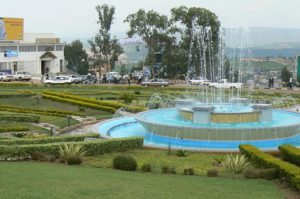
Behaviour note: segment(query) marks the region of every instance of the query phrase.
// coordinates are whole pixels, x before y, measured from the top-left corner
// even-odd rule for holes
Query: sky
[[[0,9],[1,17],[17,17],[24,18],[25,32],[30,33],[54,33],[58,36],[66,39],[89,38],[96,34],[98,28],[97,23],[97,13],[95,9],[95,5],[100,5],[105,3],[116,7],[116,11],[114,23],[112,27],[112,33],[121,37],[121,33],[125,33],[128,28],[128,24],[122,22],[129,14],[134,13],[141,8],[148,10],[152,9],[162,14],[169,15],[171,8],[183,5],[190,7],[194,6],[206,8],[216,13],[224,27],[272,27],[293,28],[300,29],[300,0],[136,0],[44,0],[0,0]]]

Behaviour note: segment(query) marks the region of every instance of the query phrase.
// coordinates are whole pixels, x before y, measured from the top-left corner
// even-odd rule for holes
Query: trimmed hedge
[[[93,108],[100,110],[106,111],[111,113],[115,113],[116,109],[115,109],[111,107],[103,106],[95,104],[89,103],[84,102],[71,99],[68,99],[59,97],[46,94],[42,94],[43,97],[46,98],[56,101],[62,102],[69,103],[82,106]]]
[[[285,160],[292,163],[297,165],[300,166],[300,149],[297,148],[291,145],[283,145],[278,147],[281,152],[281,154],[284,160]]]
[[[30,129],[25,127],[0,127],[0,133],[13,132],[19,132],[26,131],[30,131]]]
[[[123,103],[118,102],[114,102],[105,100],[98,100],[91,98],[82,97],[77,95],[65,94],[63,94],[55,92],[48,91],[44,91],[42,95],[49,98],[52,96],[52,99],[55,100],[61,101],[64,100],[64,102],[76,103],[72,101],[75,100],[77,104],[78,102],[87,103],[85,104],[89,107],[96,108],[96,107],[91,105],[91,104],[98,105],[106,107],[110,107],[114,109],[114,111],[119,108],[124,107],[125,110],[130,112],[135,113],[147,110],[145,107],[135,106],[129,106]],[[68,100],[73,100],[71,101],[66,101]],[[101,110],[103,109],[98,108]],[[53,98],[56,97],[58,98]]]
[[[69,115],[76,115],[81,116],[84,114],[74,112],[66,111],[57,110],[49,109],[46,110],[36,109],[23,108],[14,106],[4,105],[0,105],[0,111],[16,112],[19,113],[28,113],[44,115],[51,116],[65,117]]]
[[[47,153],[45,154],[51,155],[60,156],[58,151],[60,146],[62,147],[66,144],[82,145],[85,151],[86,151],[85,155],[90,156],[95,156],[113,152],[119,152],[136,149],[141,149],[143,145],[143,138],[126,138],[124,139],[101,140],[93,141],[66,142],[55,143],[45,144],[21,145],[13,146],[15,145],[7,146],[4,145],[0,146],[0,159],[5,159],[13,157],[28,157],[32,154],[38,152]]]
[[[297,167],[297,166],[281,160],[273,156],[263,152],[257,148],[251,145],[240,145],[239,147],[242,154],[243,154],[253,163],[260,167],[267,168],[274,168],[278,171],[279,177],[285,177],[290,184],[294,186],[299,190],[300,190],[300,167]]]
[[[125,104],[119,102],[115,102],[102,100],[97,100],[92,98],[88,98],[76,95],[66,94],[59,93],[55,92],[47,91],[43,91],[44,94],[49,95],[56,96],[58,97],[70,99],[83,102],[105,106],[111,107],[115,109],[117,109],[125,106]]]
[[[24,122],[35,123],[39,123],[40,117],[38,116],[21,115],[20,115],[0,115],[0,121],[9,121]]]
[[[14,139],[4,140],[0,140],[0,145],[20,145],[39,144],[45,144],[59,142],[71,142],[84,141],[84,139],[88,137],[91,138],[99,138],[100,136],[100,134],[94,133],[90,133],[86,134],[71,136],[61,136],[55,137],[37,138],[26,138]]]

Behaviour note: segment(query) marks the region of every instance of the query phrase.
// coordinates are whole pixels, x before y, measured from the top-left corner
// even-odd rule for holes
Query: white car
[[[13,75],[11,75],[5,72],[0,72],[0,81],[10,81],[14,80],[14,79]]]
[[[150,79],[152,80],[142,82],[141,85],[146,86],[144,87],[151,86],[158,86],[162,87],[167,86],[169,85],[168,81],[161,79]]]
[[[192,79],[188,80],[188,84],[193,85],[202,85],[206,84],[206,85],[210,83],[210,81],[204,77],[195,77]]]
[[[83,81],[83,78],[81,76],[75,75],[69,75],[70,80],[71,78],[72,83],[79,83]]]
[[[72,84],[72,80],[68,77],[70,76],[55,76],[54,78],[51,78],[44,80],[45,85],[46,84]]]
[[[22,80],[28,81],[32,79],[32,77],[30,73],[28,72],[15,72],[15,76],[14,74],[13,76],[15,80],[24,81]]]
[[[209,85],[210,87],[219,88],[229,88],[227,89],[233,88],[238,89],[242,88],[243,84],[244,83],[230,83],[226,80],[228,79],[222,79],[217,83],[210,83]]]

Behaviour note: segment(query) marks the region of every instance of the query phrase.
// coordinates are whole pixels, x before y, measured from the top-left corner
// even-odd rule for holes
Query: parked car
[[[74,84],[78,83],[80,83],[84,80],[83,79],[81,76],[75,75],[69,75],[70,80],[71,78],[72,83],[76,83]]]
[[[54,78],[51,78],[44,80],[45,85],[46,84],[72,84],[72,80],[68,77],[70,76],[55,76]]]
[[[31,80],[32,78],[31,74],[29,72],[25,72],[17,71],[13,76],[13,77],[15,80],[24,81],[24,80],[27,81]]]
[[[0,72],[0,81],[10,81],[14,80],[14,79],[13,75],[11,75],[5,72]]]
[[[188,84],[193,85],[202,85],[206,84],[206,86],[209,82],[210,84],[210,81],[204,77],[195,77],[193,78],[189,80],[188,79]]]
[[[167,86],[169,85],[168,81],[162,79],[158,79],[154,78],[156,79],[152,79],[148,81],[143,81],[141,84],[141,85],[146,86],[160,86],[162,87]]]
[[[228,79],[221,79],[219,82],[215,83],[210,83],[209,85],[210,87],[219,88],[233,88],[237,89],[242,88],[243,83],[230,83],[226,80]]]

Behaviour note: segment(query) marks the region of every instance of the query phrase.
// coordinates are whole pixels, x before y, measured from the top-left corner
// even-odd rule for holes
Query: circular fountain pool
[[[198,123],[194,122],[192,118],[190,120],[183,117],[179,108],[167,108],[148,111],[137,114],[132,117],[125,117],[109,120],[101,123],[97,125],[97,130],[103,136],[113,138],[117,138],[137,136],[144,136],[144,145],[154,147],[163,147],[182,148],[196,150],[237,151],[240,144],[249,144],[254,145],[264,150],[275,150],[279,145],[286,144],[292,144],[300,147],[300,114],[281,110],[269,110],[272,118],[265,121],[257,120],[259,121],[245,122],[241,121],[231,122],[202,122]],[[229,114],[221,117],[230,117],[231,114],[235,114],[234,118],[241,118],[240,114],[256,112],[251,106],[246,106],[238,111],[221,111],[218,107],[210,113],[210,118],[214,114],[224,113]]]

